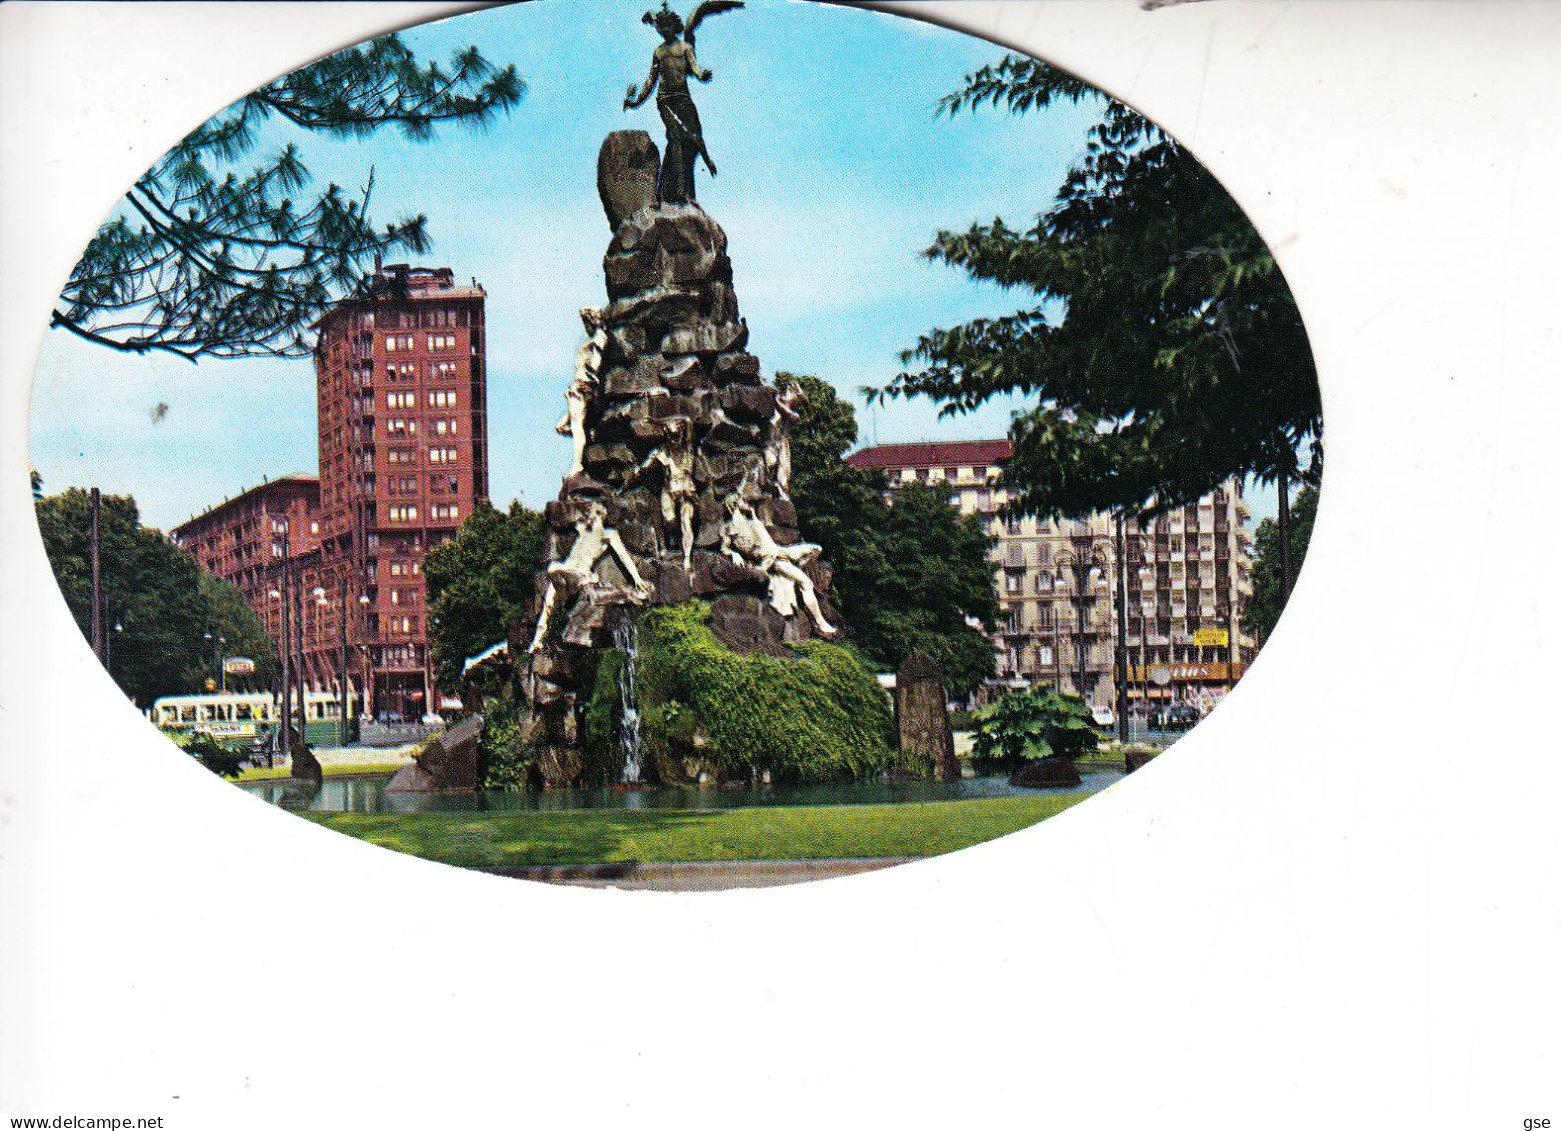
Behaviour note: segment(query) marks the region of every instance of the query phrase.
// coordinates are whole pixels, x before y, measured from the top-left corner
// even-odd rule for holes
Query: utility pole
[[[349,741],[349,730],[350,696],[348,684],[348,651],[349,647],[348,634],[348,582],[345,572],[340,577],[338,611],[338,616],[340,623],[340,651],[338,671],[338,687],[340,696],[339,709],[339,737],[341,746],[346,746]]]
[[[1127,569],[1124,513],[1119,510],[1116,517],[1117,599],[1117,641],[1115,671],[1117,730],[1119,742],[1129,742],[1127,672]]]
[[[297,726],[301,741],[307,750],[306,684],[304,658],[304,639],[305,631],[304,608],[302,600],[302,577],[295,575],[292,589],[296,627],[294,636],[297,710]]]
[[[1277,482],[1278,510],[1278,530],[1280,546],[1281,572],[1281,592],[1282,604],[1287,603],[1290,596],[1293,580],[1291,560],[1291,523],[1288,476],[1286,472],[1280,472]]]
[[[281,606],[282,637],[281,646],[282,693],[280,704],[280,723],[282,730],[282,749],[285,757],[291,759],[293,754],[291,738],[291,628],[289,582],[289,534],[284,531],[282,537],[282,560],[281,583],[278,595]]]
[[[103,596],[101,580],[100,549],[100,490],[95,486],[90,489],[90,525],[89,548],[91,580],[91,639],[93,651],[98,660],[106,666],[106,659],[103,618]]]

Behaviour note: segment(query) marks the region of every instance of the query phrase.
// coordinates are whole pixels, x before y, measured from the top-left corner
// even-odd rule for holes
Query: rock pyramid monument
[[[582,310],[587,341],[580,347],[559,430],[574,442],[574,461],[557,498],[545,506],[544,567],[537,575],[532,617],[511,632],[511,651],[517,660],[517,685],[530,717],[526,735],[547,785],[575,785],[583,768],[579,709],[589,695],[596,650],[614,648],[614,632],[642,608],[700,599],[710,602],[712,631],[733,652],[791,656],[788,645],[809,638],[837,639],[840,619],[828,600],[831,571],[801,534],[789,495],[789,432],[801,392],[766,383],[738,307],[725,232],[696,202],[664,203],[658,192],[660,154],[643,131],[619,131],[605,138],[598,162],[598,188],[613,233],[604,260],[608,306]]]

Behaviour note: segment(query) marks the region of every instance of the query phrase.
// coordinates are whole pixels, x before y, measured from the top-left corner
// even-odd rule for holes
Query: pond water
[[[930,802],[1061,793],[1094,794],[1124,776],[1122,769],[1080,768],[1081,786],[1038,789],[1013,787],[1003,777],[969,777],[957,782],[852,783],[785,787],[588,789],[543,791],[491,791],[456,794],[386,793],[389,775],[327,778],[312,799],[305,796],[296,782],[274,781],[239,786],[271,803],[290,808],[324,812],[393,813],[487,811],[559,811],[589,809],[633,810],[648,809],[719,810],[758,806],[867,805],[909,802]]]

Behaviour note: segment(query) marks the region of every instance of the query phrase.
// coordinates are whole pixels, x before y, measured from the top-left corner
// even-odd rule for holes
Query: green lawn
[[[372,774],[391,774],[400,768],[399,764],[373,763],[326,765],[321,768],[324,777],[353,776]],[[272,767],[248,767],[241,772],[238,778],[232,780],[239,784],[262,781],[288,779],[292,772],[285,766]]]
[[[476,867],[633,862],[668,862],[906,857],[936,855],[972,845],[1027,827],[1086,799],[1084,793],[893,805],[751,808],[716,811],[672,810],[400,814],[300,813],[323,826],[381,846],[452,865]]]

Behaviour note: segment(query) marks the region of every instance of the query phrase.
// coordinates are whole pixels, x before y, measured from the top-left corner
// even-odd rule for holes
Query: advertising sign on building
[[[1193,645],[1200,647],[1226,647],[1229,643],[1229,634],[1225,628],[1206,628],[1198,628],[1193,634]]]
[[[223,665],[223,670],[227,675],[243,676],[252,675],[255,670],[255,661],[251,658],[239,656],[224,658]]]

